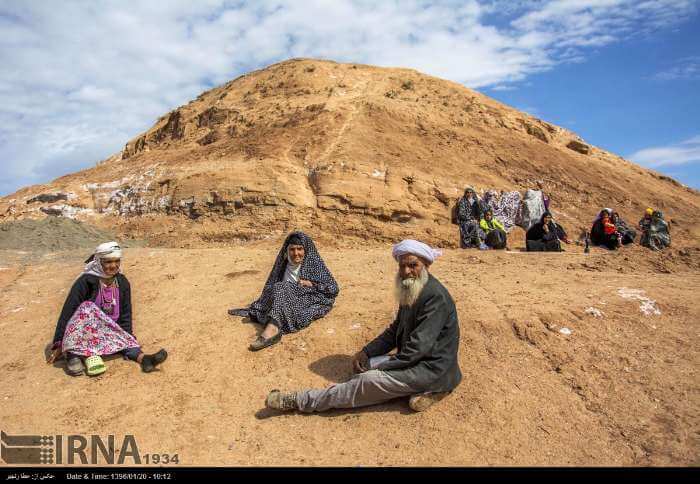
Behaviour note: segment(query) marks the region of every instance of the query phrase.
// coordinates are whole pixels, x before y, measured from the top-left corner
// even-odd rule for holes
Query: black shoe
[[[168,355],[166,350],[162,349],[156,353],[152,355],[144,355],[141,363],[142,371],[147,373],[151,372],[160,364],[166,360]]]
[[[239,316],[243,318],[249,317],[249,311],[246,309],[228,309],[228,314],[232,316]]]
[[[248,347],[252,351],[258,351],[270,346],[271,346],[280,342],[282,337],[282,333],[280,330],[276,335],[269,338],[265,338],[261,336],[257,336],[259,337]]]

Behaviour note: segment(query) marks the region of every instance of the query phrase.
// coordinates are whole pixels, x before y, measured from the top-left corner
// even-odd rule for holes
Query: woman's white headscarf
[[[117,242],[114,241],[101,244],[96,248],[94,254],[87,260],[87,264],[84,269],[82,274],[88,274],[97,276],[101,278],[107,278],[111,277],[105,273],[101,263],[101,259],[121,259],[122,255],[122,250],[120,246]],[[122,271],[120,267],[119,272]]]

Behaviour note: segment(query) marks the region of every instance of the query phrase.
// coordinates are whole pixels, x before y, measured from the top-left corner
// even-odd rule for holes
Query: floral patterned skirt
[[[105,355],[114,354],[126,349],[140,346],[135,337],[124,330],[91,301],[86,301],[81,304],[68,322],[62,342],[62,349],[64,353],[69,352],[73,354],[82,356]]]

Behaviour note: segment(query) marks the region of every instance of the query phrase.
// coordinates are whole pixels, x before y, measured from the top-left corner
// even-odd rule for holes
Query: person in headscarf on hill
[[[465,191],[463,196],[458,202],[457,219],[460,229],[460,244],[461,248],[465,248],[482,247],[485,235],[479,225],[482,213],[482,207],[474,189],[469,186]]]
[[[651,208],[647,208],[643,217],[639,222],[638,225],[643,235],[644,231],[648,231],[652,219],[652,215],[655,211]]]
[[[535,223],[526,233],[526,251],[562,251],[561,244],[561,240],[567,244],[571,243],[563,227],[554,221],[551,212],[545,211],[539,222]]]
[[[247,308],[229,310],[229,314],[236,316],[249,317],[252,321],[264,325],[264,330],[248,348],[252,351],[257,351],[277,343],[281,340],[283,334],[295,332],[305,328],[314,320],[321,318],[330,311],[339,292],[339,288],[334,278],[317,251],[314,243],[311,238],[302,232],[292,232],[286,239],[277,257],[260,297]]]
[[[640,242],[642,246],[644,246],[656,251],[662,250],[670,246],[671,242],[669,227],[668,223],[664,219],[663,215],[661,211],[653,211],[647,230],[643,230]]]
[[[605,208],[599,212],[599,214],[593,223],[590,234],[591,242],[597,246],[604,246],[611,250],[616,250],[620,245],[620,238],[615,225],[611,220],[612,209]]]
[[[491,208],[487,208],[484,212],[483,217],[480,222],[480,227],[485,234],[485,244],[492,249],[504,249],[507,244],[507,235],[504,227],[497,218],[493,217],[493,211]]]
[[[419,241],[405,240],[393,247],[392,254],[398,265],[395,281],[395,293],[399,307],[393,323],[382,333],[354,356],[352,364],[356,374],[349,380],[323,389],[310,389],[293,392],[270,391],[265,402],[268,408],[285,411],[297,410],[305,413],[320,412],[335,408],[354,408],[377,404],[400,397],[409,397],[409,407],[415,411],[424,411],[456,388],[462,377],[458,362],[459,336],[460,332],[456,307],[448,290],[427,270],[441,252]]]
[[[620,236],[620,241],[622,245],[627,245],[634,242],[636,235],[636,231],[625,222],[619,215],[615,210],[611,215],[611,221],[615,226],[617,231]]]
[[[55,329],[51,354],[46,363],[52,363],[65,353],[67,359],[67,371],[70,375],[77,376],[83,374],[85,364],[88,375],[95,376],[107,370],[101,356],[122,353],[124,357],[139,363],[144,372],[151,372],[167,358],[167,352],[163,349],[154,354],[144,354],[133,333],[131,291],[129,280],[121,273],[122,248],[115,241],[98,245],[93,255],[87,261],[84,271],[73,284],[64,304]]]
[[[613,212],[614,211],[610,208],[603,208],[596,216],[592,223],[592,225],[597,223],[598,222],[602,219],[604,214],[607,214],[609,217]]]

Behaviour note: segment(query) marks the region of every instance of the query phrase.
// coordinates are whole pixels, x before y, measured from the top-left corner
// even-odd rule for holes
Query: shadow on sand
[[[328,355],[310,364],[308,368],[314,373],[334,383],[338,383],[346,381],[352,376],[352,356],[340,354]]]
[[[393,413],[398,412],[403,415],[415,413],[407,406],[408,398],[404,397],[380,404],[358,408],[346,409],[335,409],[324,412],[312,414],[305,414],[297,411],[293,412],[284,412],[267,408],[260,409],[255,415],[256,419],[264,420],[269,418],[295,414],[310,417],[315,415],[328,418],[344,416],[343,420],[348,420],[354,418],[359,418],[361,413]],[[325,378],[333,383],[341,383],[351,378],[352,374],[352,356],[337,354],[323,357],[309,365],[309,369],[316,374]]]

